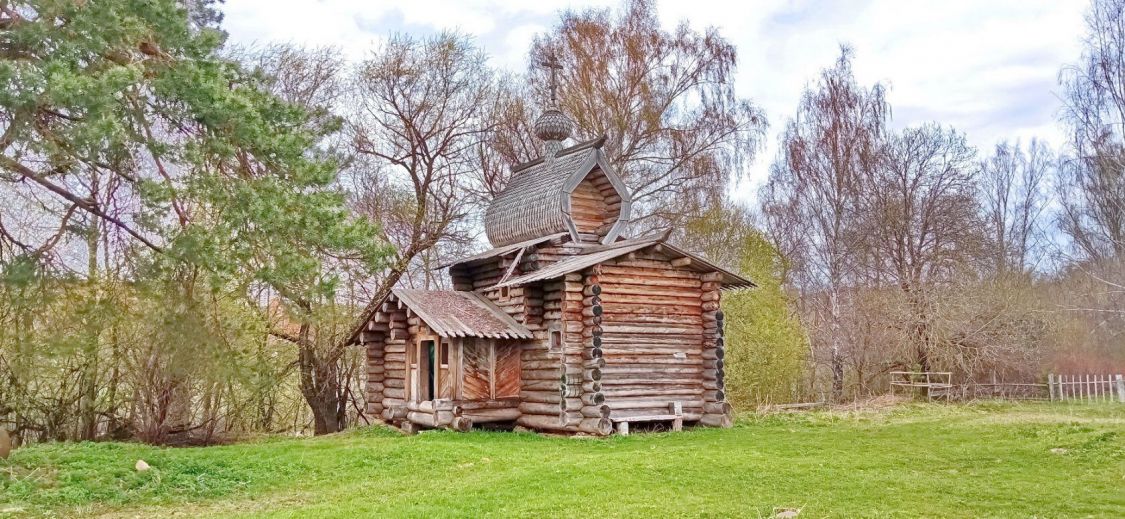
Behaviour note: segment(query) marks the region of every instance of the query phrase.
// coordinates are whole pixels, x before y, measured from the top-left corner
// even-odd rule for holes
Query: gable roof
[[[487,236],[494,247],[501,247],[561,232],[576,233],[570,220],[569,195],[594,167],[599,167],[621,198],[621,210],[616,223],[605,238],[608,243],[614,240],[628,223],[631,199],[628,189],[605,159],[600,150],[606,140],[605,136],[558,151],[552,158],[540,158],[512,167],[513,176],[509,183],[493,200],[487,209],[484,222]]]
[[[476,254],[461,258],[438,265],[437,268],[444,268],[456,265],[470,264],[476,262],[515,252],[522,248],[538,245],[544,242],[563,237],[569,233],[563,232],[553,234],[539,237],[513,244],[495,248]]]
[[[694,270],[722,273],[722,288],[751,288],[756,286],[752,281],[718,266],[697,255],[685,251],[666,242],[666,235],[655,237],[642,238],[615,243],[584,254],[573,256],[524,275],[514,277],[497,284],[493,288],[517,286],[533,282],[557,278],[648,247],[659,245],[674,256],[691,258],[690,268]]]
[[[532,339],[532,333],[526,328],[481,294],[469,291],[396,289],[391,292],[406,306],[411,310],[436,333],[442,337],[471,337],[513,339]]]

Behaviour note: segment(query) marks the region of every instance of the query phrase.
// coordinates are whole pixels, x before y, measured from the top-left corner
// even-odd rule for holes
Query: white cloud
[[[1061,65],[1077,60],[1086,2],[1074,0],[955,0],[939,1],[859,0],[849,2],[800,0],[725,1],[721,0],[663,1],[659,7],[662,23],[670,27],[685,19],[697,29],[713,25],[739,48],[740,64],[736,80],[739,91],[764,108],[771,123],[769,144],[750,169],[751,181],[735,187],[738,197],[750,200],[775,154],[774,137],[795,108],[802,89],[837,57],[839,43],[849,42],[856,50],[855,71],[861,83],[888,83],[897,127],[937,120],[966,132],[971,142],[985,151],[1000,139],[1038,136],[1060,144],[1061,131],[1053,120],[1060,106],[1056,78]],[[543,0],[532,2],[513,0],[412,0],[397,2],[227,0],[225,25],[234,43],[290,41],[308,45],[335,45],[352,58],[360,57],[373,44],[393,31],[422,32],[455,29],[475,35],[497,65],[516,71],[524,70],[528,44],[535,35],[556,23],[559,10],[597,5],[618,6],[618,0]]]

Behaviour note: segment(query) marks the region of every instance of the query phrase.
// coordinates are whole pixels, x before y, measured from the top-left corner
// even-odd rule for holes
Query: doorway
[[[418,343],[418,349],[416,355],[417,363],[412,368],[414,378],[412,386],[415,388],[415,401],[428,401],[433,399],[435,383],[435,372],[434,370],[436,349],[434,340],[423,340]]]

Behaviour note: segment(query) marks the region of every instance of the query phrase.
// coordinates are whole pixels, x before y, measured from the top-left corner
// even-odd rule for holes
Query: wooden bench
[[[681,402],[670,402],[668,406],[668,414],[639,415],[615,417],[610,418],[616,425],[617,433],[623,436],[629,435],[629,424],[635,422],[643,422],[672,421],[672,431],[682,431],[683,417]]]

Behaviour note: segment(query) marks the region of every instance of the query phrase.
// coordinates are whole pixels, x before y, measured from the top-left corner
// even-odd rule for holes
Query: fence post
[[[1117,374],[1115,378],[1118,397],[1120,402],[1125,403],[1125,377],[1121,374]]]
[[[1049,397],[1049,401],[1054,401],[1055,392],[1054,381],[1054,375],[1049,373],[1048,375]]]

